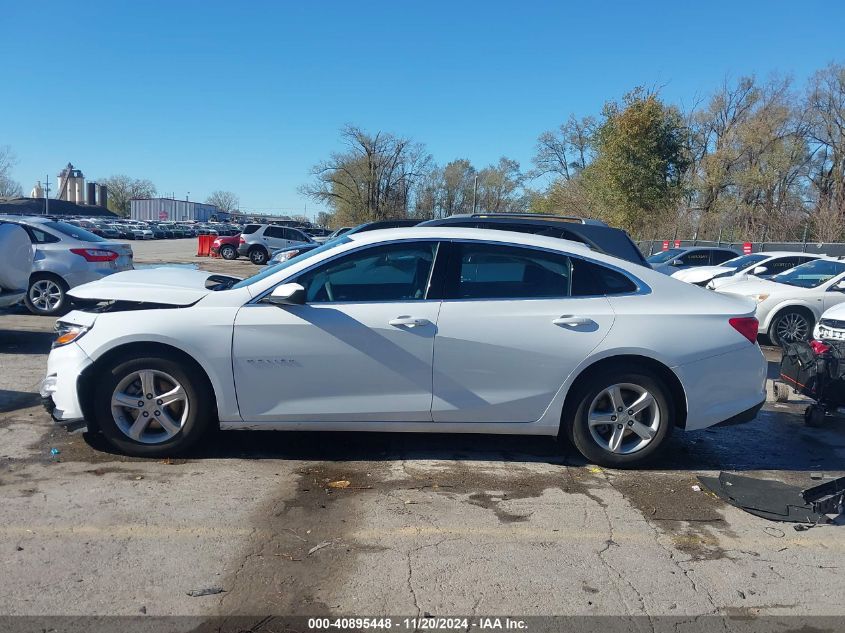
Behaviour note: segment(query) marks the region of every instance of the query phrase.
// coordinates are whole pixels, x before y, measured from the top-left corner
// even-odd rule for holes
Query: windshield
[[[350,242],[351,238],[339,238],[313,249],[305,251],[292,258],[273,265],[266,266],[264,270],[233,285],[231,288],[234,289],[245,287],[262,280],[274,274],[306,259],[312,256],[330,249],[342,244]]]
[[[804,288],[814,288],[845,272],[845,262],[828,260],[816,260],[795,267],[787,271],[771,277],[771,281]]]
[[[654,254],[647,258],[648,263],[658,264],[667,262],[683,254],[686,251],[682,249],[671,249]]]
[[[745,255],[734,258],[720,264],[720,266],[736,270],[740,270],[753,265],[764,260],[768,256],[761,254],[748,254],[750,255]]]
[[[66,235],[82,241],[95,242],[102,242],[106,240],[80,227],[63,222],[57,221],[50,221],[48,222],[44,222],[43,225]]]

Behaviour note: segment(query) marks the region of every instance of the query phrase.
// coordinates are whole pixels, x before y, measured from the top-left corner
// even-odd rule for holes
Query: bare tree
[[[105,179],[100,180],[100,184],[106,185],[108,192],[108,208],[122,217],[128,217],[132,199],[142,199],[156,196],[156,186],[148,179],[136,179],[126,175],[114,175]]]
[[[342,222],[352,224],[366,221],[406,216],[411,208],[418,184],[429,171],[432,159],[421,144],[383,132],[371,134],[356,126],[347,126],[341,130],[341,138],[347,147],[346,151],[333,153],[329,159],[314,166],[311,171],[315,181],[301,188],[302,192],[313,199],[329,205],[340,217]]]
[[[5,197],[9,198],[23,196],[21,184],[11,178],[11,170],[16,165],[17,160],[15,155],[9,146],[0,146],[0,197]]]
[[[228,191],[216,190],[206,199],[206,203],[215,206],[223,212],[228,213],[238,210],[239,206],[239,198],[235,193]]]
[[[568,180],[584,169],[591,157],[591,144],[597,121],[592,117],[586,117],[579,120],[574,115],[570,115],[569,119],[555,131],[546,131],[538,137],[535,155],[533,159],[535,169],[530,173],[530,177],[537,177],[550,174]]]

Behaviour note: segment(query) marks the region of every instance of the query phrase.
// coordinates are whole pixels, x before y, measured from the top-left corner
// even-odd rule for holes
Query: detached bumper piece
[[[55,376],[49,376],[41,382],[40,390],[41,402],[43,407],[56,423],[72,433],[87,431],[87,422],[83,419],[62,419],[62,411],[56,409],[56,405],[52,395],[55,388]]]
[[[765,399],[758,404],[728,419],[718,423],[715,426],[721,427],[726,426],[732,426],[742,424],[753,421],[765,403]]]
[[[845,513],[845,476],[829,481],[807,489],[801,492],[802,497],[806,503],[810,504],[813,510],[819,514],[832,515],[836,515]]]
[[[826,515],[841,513],[845,486],[845,477],[834,480],[805,490],[774,480],[758,479],[721,472],[718,477],[698,477],[700,483],[724,501],[749,513],[769,520],[807,524],[829,524],[833,521]]]

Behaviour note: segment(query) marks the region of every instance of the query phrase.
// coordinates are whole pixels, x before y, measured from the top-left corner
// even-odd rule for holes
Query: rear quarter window
[[[242,229],[241,233],[246,235],[254,233],[259,229],[261,225],[255,224],[248,224]]]
[[[583,260],[572,258],[572,296],[594,296],[628,294],[637,291],[637,285],[624,274],[597,264]]]

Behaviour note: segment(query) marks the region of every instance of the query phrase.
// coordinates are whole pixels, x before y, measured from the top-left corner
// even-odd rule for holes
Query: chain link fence
[[[845,243],[821,243],[796,241],[794,242],[751,242],[751,252],[785,251],[818,254],[839,257],[845,256]],[[700,240],[643,240],[635,242],[645,257],[664,250],[664,245],[668,248],[681,247],[681,248],[698,246],[705,247],[721,247],[732,248],[742,255],[747,242],[735,242]]]

